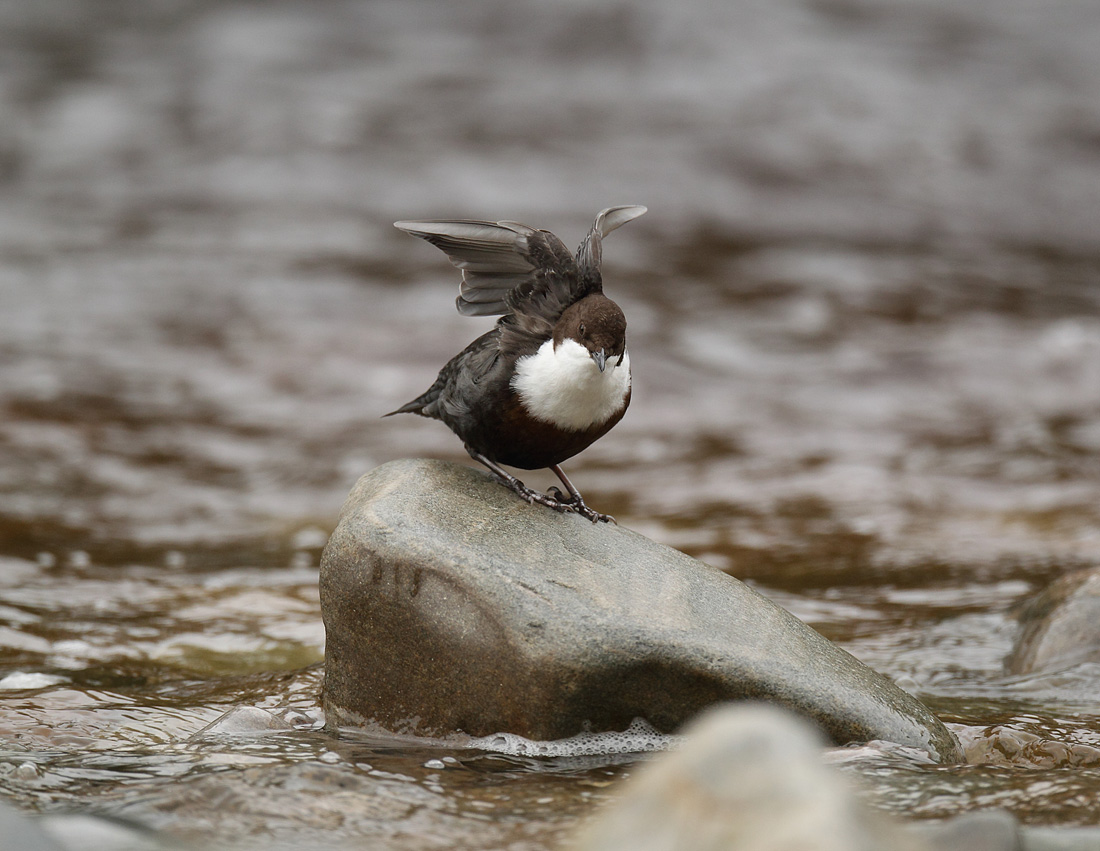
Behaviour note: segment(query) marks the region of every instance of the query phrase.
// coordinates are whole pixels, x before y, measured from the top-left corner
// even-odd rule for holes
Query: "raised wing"
[[[395,226],[436,246],[445,252],[453,265],[462,270],[462,281],[456,307],[463,316],[512,314],[533,332],[546,322],[551,328],[566,307],[588,294],[601,291],[602,285],[599,270],[602,237],[616,228],[646,212],[646,207],[620,206],[601,211],[575,258],[554,234],[511,221],[445,220],[399,221]]]
[[[492,315],[510,312],[504,298],[516,287],[532,280],[537,270],[529,258],[529,237],[535,233],[532,229],[522,225],[465,220],[432,220],[428,221],[398,221],[395,227],[425,240],[443,250],[455,266],[462,270],[462,282],[456,308],[464,315]]]
[[[456,307],[464,315],[490,315],[511,313],[524,307],[521,303],[538,293],[558,291],[567,304],[576,279],[575,261],[554,234],[513,222],[492,222],[465,220],[396,221],[395,226],[438,247],[447,254],[453,265],[462,270],[462,281]]]
[[[582,281],[589,281],[595,284],[596,292],[602,287],[600,269],[602,257],[602,238],[624,224],[645,214],[647,210],[646,206],[632,205],[623,205],[604,209],[596,216],[593,226],[577,251],[576,260]]]

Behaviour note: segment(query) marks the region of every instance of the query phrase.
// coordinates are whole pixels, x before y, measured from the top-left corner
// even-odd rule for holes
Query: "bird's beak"
[[[591,353],[592,360],[593,359],[601,372],[605,371],[606,359],[606,354],[604,349]]]

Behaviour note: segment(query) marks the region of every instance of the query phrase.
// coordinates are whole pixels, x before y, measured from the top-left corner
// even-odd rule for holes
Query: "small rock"
[[[930,847],[942,851],[1022,851],[1029,846],[1023,844],[1020,825],[1015,817],[1007,810],[996,809],[969,813],[938,823],[915,823],[911,829],[925,839]],[[1066,851],[1075,846],[1067,846]]]
[[[38,821],[44,832],[57,842],[67,851],[187,851],[191,846],[182,844],[171,836],[163,835],[152,829],[124,818],[109,816],[99,816],[88,813],[59,813],[42,816]],[[10,846],[21,850],[23,846]]]
[[[860,801],[848,779],[821,761],[822,739],[814,727],[784,711],[767,705],[729,704],[711,709],[688,727],[681,749],[655,758],[624,784],[621,797],[593,815],[565,847],[572,851],[765,851],[978,851],[1092,851],[1100,847],[1100,828],[1040,828],[1023,826],[1006,810],[976,811],[938,822],[900,822],[874,810]]]
[[[1100,567],[1075,572],[1059,578],[1023,608],[1020,615],[1022,630],[1013,650],[1006,660],[1005,667],[1008,674],[1019,675],[1056,671],[1087,662],[1100,662]]]
[[[378,725],[390,731],[439,736],[460,732],[477,737],[505,731],[541,741],[565,738],[586,730],[623,730],[638,716],[662,732],[671,732],[712,703],[736,699],[768,700],[813,720],[837,743],[883,739],[927,750],[943,762],[961,758],[956,738],[917,700],[742,583],[716,569],[619,526],[599,524],[524,503],[480,470],[436,461],[408,460],[389,463],[364,476],[353,490],[321,560],[320,593],[327,634],[324,703],[329,724]]]
[[[21,812],[0,799],[0,848],[22,851],[62,851],[62,847],[49,836],[42,828],[40,819]]]
[[[682,749],[658,757],[624,784],[623,797],[596,814],[568,847],[577,851],[785,851],[790,848],[805,851],[914,851],[930,847],[887,818],[859,802],[846,779],[820,761],[824,742],[816,729],[787,712],[764,705],[726,705],[710,710],[687,728]]]

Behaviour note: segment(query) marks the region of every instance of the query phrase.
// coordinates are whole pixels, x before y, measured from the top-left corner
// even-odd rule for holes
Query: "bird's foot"
[[[497,480],[530,504],[539,504],[559,512],[574,512],[593,522],[617,523],[613,517],[594,511],[585,504],[581,495],[557,465],[551,467],[571,493],[567,499],[557,487],[552,487],[549,494],[545,494],[530,488],[485,456],[469,445],[465,446],[471,457],[484,465]]]
[[[562,493],[562,492],[557,486],[551,486],[548,490],[548,495],[559,502],[565,505],[572,505],[576,500],[572,497]]]
[[[530,504],[539,504],[562,513],[576,510],[571,502],[557,498],[561,494],[553,495],[545,494],[530,488],[517,479],[510,481],[501,481],[520,497]]]
[[[467,444],[465,448],[473,459],[483,464],[496,479],[530,504],[540,504],[562,513],[572,509],[563,502],[529,488],[494,462]]]
[[[569,510],[579,514],[594,523],[601,522],[617,524],[614,518],[610,515],[597,512],[586,505],[578,492],[567,497],[554,485],[549,490],[550,495]]]
[[[594,523],[600,522],[609,523],[617,525],[617,521],[610,515],[597,512],[586,505],[582,499],[577,502],[569,504],[572,510]]]
[[[500,481],[530,504],[539,504],[561,513],[569,512],[576,513],[593,522],[617,523],[612,516],[597,512],[586,505],[579,494],[567,497],[556,487],[550,487],[549,492],[545,494],[528,487],[513,477]]]

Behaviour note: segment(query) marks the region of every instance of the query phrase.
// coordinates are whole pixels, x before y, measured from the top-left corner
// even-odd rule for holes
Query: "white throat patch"
[[[555,349],[552,340],[546,341],[535,354],[519,358],[511,382],[528,414],[534,418],[567,430],[580,431],[603,423],[622,410],[631,381],[628,354],[624,353],[621,364],[617,366],[618,358],[609,358],[605,370],[600,371],[586,348],[572,339],[566,339]]]

